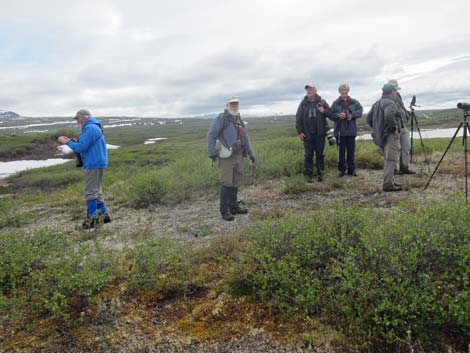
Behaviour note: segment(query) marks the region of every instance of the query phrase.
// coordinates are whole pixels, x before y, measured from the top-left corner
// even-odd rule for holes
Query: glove
[[[210,160],[211,158],[214,163],[218,157],[218,155],[213,155],[209,156]]]

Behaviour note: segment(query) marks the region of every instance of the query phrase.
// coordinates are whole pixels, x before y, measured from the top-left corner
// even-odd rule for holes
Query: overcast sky
[[[470,100],[470,0],[429,1],[319,0],[181,0],[177,1],[147,0],[82,0],[78,1],[44,0],[0,0],[0,109],[11,110],[26,116],[58,116],[71,115],[80,108],[88,108],[95,116],[108,115],[163,117],[191,116],[222,111],[228,96],[237,94],[241,100],[241,111],[243,115],[293,114],[304,93],[304,85],[311,82],[317,86],[319,94],[330,103],[336,98],[338,85],[345,82],[351,85],[351,95],[368,107],[380,96],[382,83],[391,78],[398,79],[406,101],[415,93],[423,108],[455,107],[457,102]]]

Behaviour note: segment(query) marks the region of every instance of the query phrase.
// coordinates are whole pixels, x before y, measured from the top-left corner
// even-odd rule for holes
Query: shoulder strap
[[[226,140],[223,137],[223,132],[227,127],[229,124],[229,118],[225,115],[227,114],[223,114],[223,122],[221,127],[218,132],[217,137],[217,139],[221,140],[225,147],[229,148],[229,147]]]

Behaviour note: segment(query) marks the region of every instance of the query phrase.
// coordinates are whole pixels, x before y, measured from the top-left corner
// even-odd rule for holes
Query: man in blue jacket
[[[357,100],[349,96],[350,87],[346,84],[341,84],[338,89],[340,96],[334,102],[331,107],[330,118],[335,123],[334,128],[334,135],[338,144],[338,165],[339,177],[343,177],[346,173],[346,154],[347,156],[347,174],[353,176],[357,176],[355,168],[355,162],[354,158],[355,150],[355,140],[357,133],[356,119],[360,118],[363,112],[363,108]]]
[[[255,159],[248,135],[246,131],[244,122],[241,119],[239,112],[239,101],[238,97],[233,96],[228,99],[225,111],[218,116],[212,123],[207,136],[209,157],[219,165],[221,171],[220,178],[221,187],[220,196],[220,211],[223,219],[227,221],[234,221],[234,215],[248,213],[247,209],[240,207],[237,200],[238,189],[240,185],[243,174],[243,158],[248,156],[253,164]]]
[[[58,142],[66,145],[71,148],[73,152],[80,154],[83,164],[85,181],[84,188],[84,196],[86,200],[87,212],[87,216],[83,224],[83,228],[87,229],[95,227],[102,222],[107,223],[111,222],[111,218],[107,212],[102,193],[102,182],[104,170],[107,166],[108,157],[107,152],[106,143],[101,124],[99,121],[92,117],[88,110],[82,109],[77,112],[74,118],[81,126],[81,134],[76,142],[65,136],[59,136]]]

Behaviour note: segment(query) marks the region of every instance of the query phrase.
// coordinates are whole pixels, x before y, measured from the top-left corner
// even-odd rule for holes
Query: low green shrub
[[[382,154],[377,150],[375,151],[359,151],[355,153],[355,159],[357,167],[363,169],[383,169],[384,162],[384,158]]]
[[[293,194],[302,193],[307,191],[312,188],[307,184],[304,176],[302,175],[295,175],[295,176],[283,178],[283,192],[289,194]]]
[[[19,210],[18,205],[13,199],[7,198],[0,198],[0,229],[7,227],[17,228],[20,227],[29,221],[32,217],[31,212],[22,212]]]
[[[39,168],[18,173],[16,177],[12,179],[12,186],[16,191],[29,190],[32,188],[49,191],[68,186],[79,182],[83,180],[83,172],[81,168],[76,168],[72,162],[62,165],[44,168]]]
[[[50,315],[60,318],[66,318],[73,314],[81,312],[89,303],[93,294],[101,290],[108,283],[119,274],[115,261],[114,255],[110,252],[100,248],[96,244],[86,243],[79,243],[58,230],[50,229],[43,229],[34,234],[19,232],[8,232],[0,233],[0,294],[7,298],[27,298],[26,304],[30,310],[42,315]]]
[[[128,251],[126,258],[132,263],[129,280],[129,293],[157,292],[164,296],[171,295],[171,296],[183,293],[188,280],[188,274],[190,272],[190,250],[170,239],[161,237],[157,237],[145,241],[137,245]]]
[[[348,351],[403,352],[420,345],[431,351],[440,351],[450,341],[462,349],[461,343],[470,341],[470,235],[466,221],[470,215],[470,209],[461,199],[456,202],[436,203],[422,207],[403,205],[393,211],[350,208],[332,205],[316,211],[313,217],[292,216],[282,219],[270,219],[259,222],[248,232],[249,243],[241,258],[242,285],[255,299],[268,301],[278,310],[298,313],[305,317],[318,317],[343,331],[348,338]]]
[[[121,190],[121,195],[116,196],[121,200],[129,202],[137,207],[147,207],[153,204],[172,204],[180,202],[189,198],[191,194],[201,192],[217,184],[217,168],[211,168],[210,162],[205,153],[198,151],[192,153],[187,156],[176,161],[165,167],[158,169],[145,170],[138,173],[129,179],[126,184]]]

